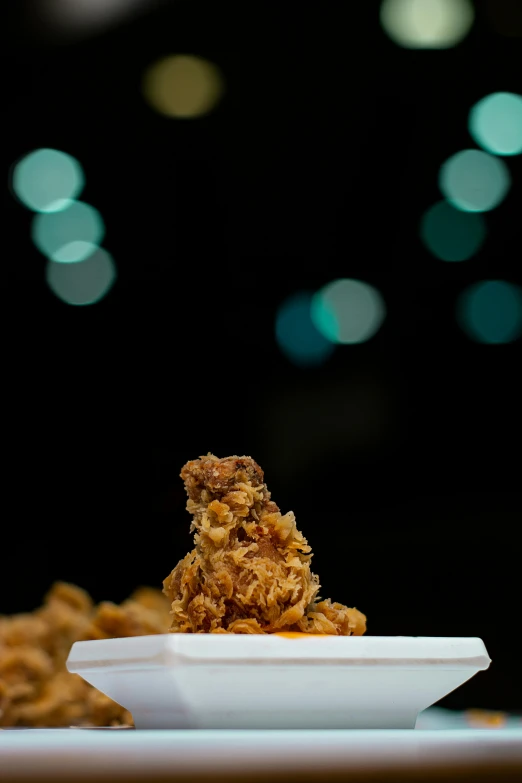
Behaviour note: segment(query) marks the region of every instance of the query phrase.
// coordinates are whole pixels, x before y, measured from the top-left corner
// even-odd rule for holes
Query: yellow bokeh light
[[[162,59],[151,65],[145,72],[142,84],[143,94],[151,106],[160,113],[175,118],[195,118],[209,113],[218,103],[224,93],[224,79],[218,67],[205,59],[189,55],[174,55]]]

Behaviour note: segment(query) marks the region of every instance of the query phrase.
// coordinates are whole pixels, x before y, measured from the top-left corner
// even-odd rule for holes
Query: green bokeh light
[[[307,292],[298,292],[285,300],[281,305],[276,315],[275,332],[277,342],[281,350],[291,362],[298,366],[307,367],[317,366],[325,362],[335,349],[331,342],[318,332],[311,319],[311,310],[312,294]]]
[[[72,263],[81,261],[92,253],[92,246],[99,246],[105,234],[105,227],[100,213],[93,207],[82,202],[71,201],[66,208],[59,212],[39,214],[34,217],[32,227],[32,237],[35,244],[42,253],[54,262]]]
[[[522,96],[513,93],[499,92],[488,95],[472,107],[469,116],[468,123],[469,131],[475,142],[491,153],[498,155],[516,155],[522,153]]]
[[[55,212],[65,208],[71,199],[75,199],[83,189],[85,180],[82,168],[77,160],[64,152],[52,149],[43,148],[34,151],[26,156],[15,165],[12,176],[12,187],[13,191],[20,201],[31,210],[38,212]]]
[[[380,19],[382,27],[391,39],[398,45],[406,48],[423,49],[443,49],[455,46],[467,35],[474,21],[474,9],[470,0],[383,0],[380,9]]]
[[[446,199],[458,209],[471,212],[482,212],[491,210],[500,204],[507,194],[511,184],[511,180],[508,168],[503,161],[482,151],[470,149],[461,151],[448,159],[441,167],[439,174],[439,186]]]
[[[61,263],[49,260],[46,269],[46,281],[53,293],[64,302],[73,305],[86,305],[93,304],[99,301],[109,292],[117,277],[116,267],[111,255],[102,248],[95,248],[93,254],[79,263]]]
[[[433,205],[421,218],[420,233],[422,240],[433,255],[442,260],[452,262],[464,261],[472,257],[481,247],[485,239],[487,231],[485,220],[480,213],[464,212],[455,208],[444,200]]]
[[[329,340],[335,343],[348,344],[362,343],[370,339],[379,329],[386,315],[386,309],[384,301],[380,293],[372,286],[359,280],[349,279],[339,279],[327,285],[315,294],[312,301],[311,311],[312,319],[317,329]]]
[[[477,283],[467,288],[461,295],[457,303],[457,319],[461,327],[470,338],[478,342],[493,344],[509,343],[522,336],[522,290],[519,286],[500,280],[490,280]]]

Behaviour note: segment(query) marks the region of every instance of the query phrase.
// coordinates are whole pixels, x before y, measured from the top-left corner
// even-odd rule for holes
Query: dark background
[[[95,306],[74,308],[55,298],[44,282],[45,260],[30,242],[31,214],[6,192],[3,255],[10,279],[5,286],[4,443],[6,468],[1,539],[0,612],[8,613],[36,608],[55,579],[70,580],[88,589],[96,599],[122,600],[139,584],[159,585],[191,545],[180,470],[184,462],[211,451],[219,456],[249,454],[262,465],[271,494],[283,511],[293,509],[314,550],[324,594],[365,611],[371,635],[480,636],[494,661],[491,668],[444,700],[445,707],[522,708],[522,683],[516,639],[521,621],[520,343],[494,346],[471,343],[454,321],[455,300],[465,285],[488,277],[520,281],[521,158],[506,158],[514,182],[506,200],[486,217],[490,234],[482,250],[468,262],[450,265],[433,258],[417,238],[420,215],[438,198],[437,168],[451,153],[474,145],[466,130],[469,106],[491,91],[520,92],[520,38],[503,37],[493,27],[486,3],[477,3],[477,20],[468,38],[454,50],[416,52],[397,48],[378,27],[378,3],[159,3],[151,12],[95,35],[65,41],[49,32],[23,2],[11,7],[3,43],[5,171],[32,149],[49,146],[69,152],[81,161],[88,181],[81,198],[100,210],[108,227],[104,245],[117,260],[119,279],[109,295]],[[378,334],[366,344],[342,347],[319,369],[295,368],[279,350],[274,338],[274,316],[285,297],[298,290],[315,290],[336,277],[359,277],[378,287],[387,302],[388,316]],[[155,114],[140,97],[140,76],[152,60],[174,52],[196,53],[220,65],[227,83],[227,95],[212,115],[192,121],[173,121]]]

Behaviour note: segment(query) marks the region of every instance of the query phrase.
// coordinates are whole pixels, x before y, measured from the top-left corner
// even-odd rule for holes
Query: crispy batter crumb
[[[164,593],[172,604],[171,632],[202,633],[270,633],[286,631],[340,635],[362,635],[366,629],[366,618],[359,610],[318,598],[319,578],[310,570],[311,548],[297,528],[293,512],[282,514],[271,498],[265,483],[262,469],[250,456],[219,458],[210,454],[185,464],[181,472],[188,496],[187,509],[192,516],[195,548],[181,560],[164,582]]]
[[[81,640],[142,635],[167,632],[170,620],[168,603],[160,590],[141,588],[119,606],[106,601],[96,607],[87,593],[79,587],[58,581],[46,596],[43,606],[32,613],[0,618],[0,727],[118,726],[132,724],[132,717],[129,712],[90,685],[79,676],[68,672],[65,663],[71,647],[75,641]]]

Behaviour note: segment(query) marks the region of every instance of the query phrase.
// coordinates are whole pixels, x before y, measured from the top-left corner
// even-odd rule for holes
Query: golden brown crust
[[[181,472],[181,477],[184,481],[188,496],[195,502],[199,502],[202,491],[207,491],[218,497],[227,493],[233,486],[242,481],[251,483],[254,488],[263,484],[263,471],[251,457],[239,457],[235,456],[219,460],[210,454],[205,457],[187,462]]]
[[[0,727],[22,726],[27,727],[97,726],[128,725],[133,722],[129,712],[92,687],[80,677],[67,671],[65,664],[71,645],[78,640],[141,635],[166,632],[170,622],[168,602],[159,590],[141,588],[120,606],[106,601],[95,607],[89,595],[79,587],[58,581],[47,594],[43,606],[32,613],[0,618]]]
[[[181,560],[164,582],[164,591],[172,605],[172,632],[205,633],[266,633],[289,631],[343,635],[362,634],[366,629],[366,618],[358,610],[318,598],[319,580],[310,570],[311,548],[296,526],[293,511],[283,515],[271,499],[261,467],[249,456],[220,458],[210,455],[186,463],[181,472],[188,496],[187,509],[192,515],[195,548]]]

